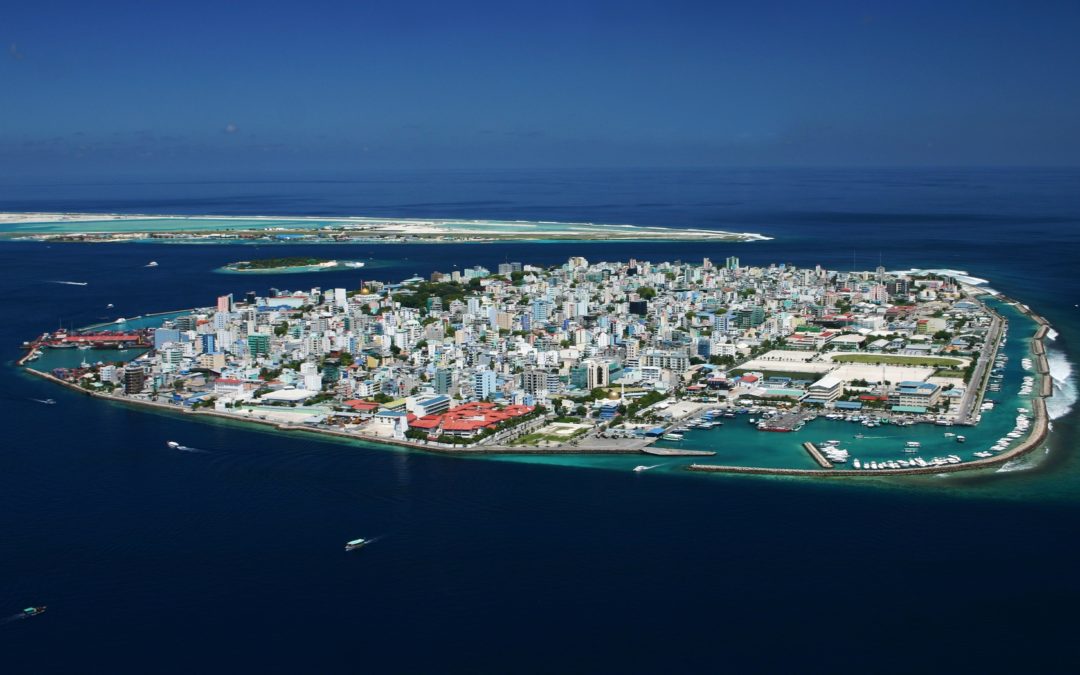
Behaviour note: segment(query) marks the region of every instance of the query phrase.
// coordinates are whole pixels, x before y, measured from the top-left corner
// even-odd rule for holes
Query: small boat
[[[641,465],[634,467],[633,472],[643,472],[651,469],[656,468],[661,465],[644,466],[646,465]]]
[[[113,303],[109,303],[107,306],[107,309],[110,309],[114,307],[114,305]]]
[[[177,449],[182,446],[181,445],[180,443],[173,441],[167,441],[166,445],[170,448],[173,449]]]
[[[958,443],[962,443],[966,442],[966,440],[965,436],[961,435],[957,435],[955,439]]]
[[[144,267],[157,267],[158,265],[159,264],[155,261],[151,261]]]
[[[663,436],[664,440],[679,441],[683,440],[683,434],[676,432],[669,432]]]
[[[44,613],[48,607],[44,606],[30,606],[32,607],[25,608],[22,613],[22,617],[30,617],[37,616]]]
[[[363,547],[370,543],[370,541],[362,538],[358,538],[347,542],[345,546],[345,551],[350,551],[358,549]]]

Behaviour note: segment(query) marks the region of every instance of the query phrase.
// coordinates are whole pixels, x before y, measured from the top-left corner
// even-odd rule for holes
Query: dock
[[[833,464],[827,460],[813,442],[803,442],[803,447],[820,466],[825,469],[834,469]]]
[[[642,453],[655,456],[670,457],[690,457],[713,456],[717,454],[715,451],[680,449],[674,449],[650,447],[645,447],[641,449]]]

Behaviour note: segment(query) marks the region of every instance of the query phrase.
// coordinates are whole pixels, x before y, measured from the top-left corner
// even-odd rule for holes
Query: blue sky
[[[200,3],[196,2],[8,3],[0,22],[4,53],[0,61],[0,174],[51,171],[77,174],[115,171],[248,170],[331,171],[368,168],[821,165],[1078,165],[1080,156],[1080,2],[635,2],[505,2]]]

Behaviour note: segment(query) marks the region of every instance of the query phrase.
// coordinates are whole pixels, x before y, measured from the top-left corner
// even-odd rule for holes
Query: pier
[[[826,459],[813,442],[803,442],[803,447],[818,464],[825,469],[833,469],[834,465]]]
[[[714,456],[718,453],[714,451],[699,450],[679,449],[658,448],[652,447],[643,447],[641,450],[642,453],[655,456],[672,457],[677,457],[688,456],[692,457],[701,456]]]

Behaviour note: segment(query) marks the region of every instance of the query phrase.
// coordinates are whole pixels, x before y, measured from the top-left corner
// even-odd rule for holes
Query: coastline
[[[265,420],[250,416],[211,410],[197,410],[173,404],[125,397],[87,389],[26,365],[37,344],[30,343],[25,354],[15,363],[32,374],[65,386],[86,395],[118,403],[139,405],[183,415],[199,415],[269,426],[281,431],[299,431],[356,441],[375,447],[396,447],[444,455],[470,456],[495,455],[539,456],[544,455],[592,455],[596,456],[642,454],[645,446],[597,447],[570,446],[542,447],[496,445],[447,445],[364,435],[331,429],[305,426]],[[1045,440],[1049,430],[1049,420],[1045,400],[1054,394],[1043,342],[1051,330],[1049,322],[1034,312],[1026,305],[1006,296],[993,294],[996,300],[1010,304],[1037,324],[1029,349],[1037,363],[1036,370],[1041,377],[1039,393],[1032,401],[1033,426],[1028,436],[1015,447],[996,456],[931,467],[865,470],[838,469],[822,464],[820,469],[809,469],[697,464],[686,465],[682,470],[707,473],[726,473],[815,477],[853,477],[942,474],[983,469],[1000,465],[1034,450]],[[161,316],[188,309],[152,313],[145,316]],[[977,393],[980,401],[984,392],[985,380]]]
[[[356,216],[324,217],[298,216],[251,216],[55,213],[8,213],[0,213],[0,238],[36,241],[99,243],[105,242],[157,241],[179,243],[246,240],[298,240],[303,243],[336,242],[363,243],[405,243],[409,242],[440,243],[570,240],[579,241],[715,241],[738,242],[766,241],[772,238],[757,233],[657,226],[579,222],[461,219],[376,218]],[[132,221],[148,221],[162,226],[128,229],[122,225]]]

